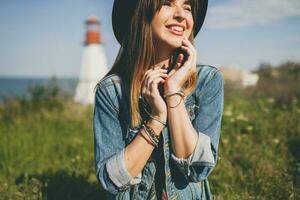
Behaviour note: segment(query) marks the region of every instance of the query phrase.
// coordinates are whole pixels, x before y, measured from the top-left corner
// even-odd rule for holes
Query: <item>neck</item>
[[[170,59],[173,53],[173,51],[171,50],[169,50],[157,48],[158,49],[159,49],[161,50],[157,52],[155,56],[156,56],[156,61],[157,61],[155,65],[155,67],[160,67],[164,66],[165,69],[167,69],[171,66],[169,66],[170,62]]]

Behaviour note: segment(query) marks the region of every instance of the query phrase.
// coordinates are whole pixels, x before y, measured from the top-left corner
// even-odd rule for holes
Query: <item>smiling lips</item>
[[[171,24],[173,25],[168,25],[166,26],[171,33],[178,36],[183,36],[185,28],[185,27],[181,25],[177,25]]]

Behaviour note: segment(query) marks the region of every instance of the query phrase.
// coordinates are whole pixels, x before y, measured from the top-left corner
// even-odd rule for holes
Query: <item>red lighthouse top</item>
[[[100,27],[100,23],[96,16],[90,16],[86,21],[87,32],[86,33],[86,38],[85,45],[94,44],[99,44],[103,41],[101,41]]]

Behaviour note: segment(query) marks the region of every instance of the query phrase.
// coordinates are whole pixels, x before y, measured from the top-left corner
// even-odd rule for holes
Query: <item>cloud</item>
[[[286,17],[295,16],[300,16],[300,0],[231,0],[229,1],[223,1],[223,3],[217,3],[213,6],[208,9],[208,14],[206,23],[206,27],[211,28],[219,28],[240,27],[261,24],[265,24],[279,20]]]

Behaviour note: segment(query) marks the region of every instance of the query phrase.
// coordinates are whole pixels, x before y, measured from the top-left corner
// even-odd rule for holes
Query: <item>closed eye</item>
[[[171,2],[169,0],[165,0],[162,5],[171,6]]]
[[[190,12],[192,11],[190,6],[186,6],[188,7],[184,7],[184,10],[186,10]]]

